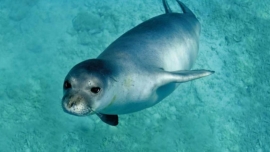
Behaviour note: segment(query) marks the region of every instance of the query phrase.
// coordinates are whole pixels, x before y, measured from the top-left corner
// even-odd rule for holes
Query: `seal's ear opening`
[[[101,120],[107,124],[114,126],[117,126],[118,124],[118,115],[110,115],[98,113],[96,113],[97,115]]]

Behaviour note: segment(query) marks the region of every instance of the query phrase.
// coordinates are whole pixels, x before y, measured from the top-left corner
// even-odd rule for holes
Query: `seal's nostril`
[[[74,107],[72,106],[76,103],[72,102],[74,103],[71,103],[71,107]]]
[[[70,101],[68,105],[69,108],[74,107],[72,106],[76,105],[76,101]]]

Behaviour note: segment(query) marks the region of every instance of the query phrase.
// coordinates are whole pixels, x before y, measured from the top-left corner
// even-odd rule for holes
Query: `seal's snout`
[[[82,102],[83,98],[77,95],[72,97],[67,101],[67,107],[70,108],[71,108],[77,105],[81,102]]]
[[[70,114],[78,116],[82,116],[85,115],[90,112],[90,108],[87,105],[87,104],[85,100],[82,96],[78,95],[73,95],[69,96],[64,96],[62,100],[62,107],[64,111]]]

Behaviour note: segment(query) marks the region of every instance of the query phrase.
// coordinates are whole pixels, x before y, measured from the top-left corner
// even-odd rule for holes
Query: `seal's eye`
[[[71,88],[71,84],[67,81],[65,81],[64,84],[64,89],[68,89]]]
[[[100,88],[98,87],[92,87],[91,90],[91,92],[97,94],[100,90]]]

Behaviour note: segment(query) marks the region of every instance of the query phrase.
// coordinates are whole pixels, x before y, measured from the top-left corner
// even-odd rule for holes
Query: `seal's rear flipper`
[[[165,9],[165,12],[168,13],[172,13],[171,9],[168,4],[167,1],[168,0],[163,0],[163,5]]]
[[[113,126],[117,126],[118,124],[118,115],[110,115],[98,113],[96,113],[99,118],[104,122],[108,124]]]
[[[181,8],[184,14],[190,14],[195,16],[193,13],[185,4],[178,0],[176,0]]]
[[[207,76],[208,76],[214,73],[214,71],[206,70],[182,70],[180,71],[175,71],[171,72],[163,71],[163,73],[160,82],[159,86],[161,86],[165,85],[169,83],[181,83],[193,80]]]

